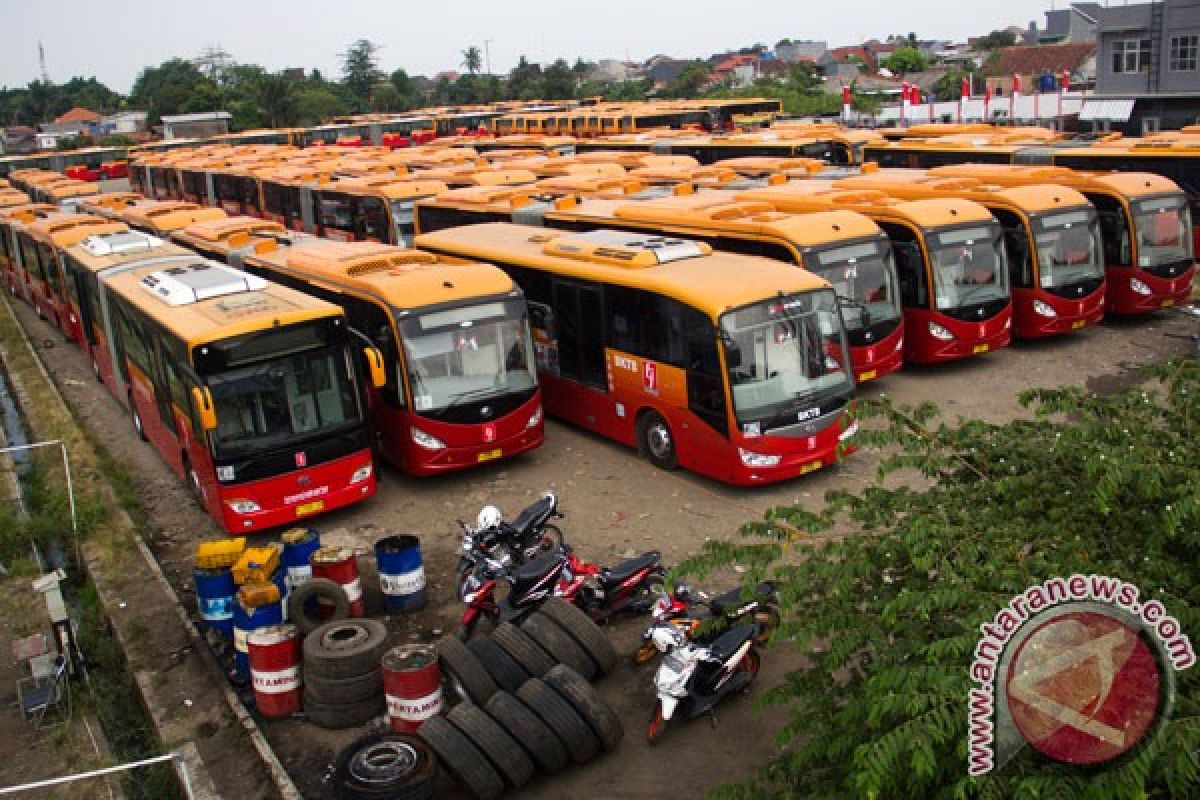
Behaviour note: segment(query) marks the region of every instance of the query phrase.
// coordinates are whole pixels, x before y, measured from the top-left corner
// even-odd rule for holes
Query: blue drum
[[[283,612],[280,594],[274,584],[246,584],[238,593],[233,604],[233,638],[235,650],[235,659],[238,670],[242,675],[249,675],[249,667],[247,637],[251,632],[265,627],[282,624]]]
[[[215,631],[227,640],[233,638],[234,623],[233,619],[235,602],[234,598],[237,590],[231,570],[227,568],[214,569],[193,568],[193,576],[199,614],[204,626]]]
[[[294,589],[309,580],[312,576],[311,555],[321,547],[319,533],[314,529],[297,529],[286,531],[282,536],[283,545],[282,564],[288,590]]]
[[[411,535],[395,535],[379,540],[375,546],[380,583],[388,611],[402,613],[412,613],[424,607],[427,602],[425,573],[423,567],[419,538]]]

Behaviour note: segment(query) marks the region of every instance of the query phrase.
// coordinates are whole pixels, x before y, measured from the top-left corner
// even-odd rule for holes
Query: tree
[[[893,73],[902,75],[925,70],[928,65],[927,59],[917,48],[905,46],[897,49],[880,64]]]
[[[420,107],[423,103],[424,98],[416,83],[407,73],[404,69],[396,69],[389,78],[390,82],[396,93],[398,100],[398,106],[396,110],[405,111]]]
[[[939,101],[956,101],[960,99],[963,78],[974,75],[974,71],[968,71],[958,68],[953,68],[935,82],[931,90],[935,99]]]
[[[461,65],[466,68],[470,75],[475,75],[481,71],[482,63],[482,55],[479,47],[472,45],[462,52],[463,60]]]
[[[508,82],[510,96],[515,99],[535,99],[541,97],[543,92],[542,77],[542,71],[540,65],[528,61],[522,54],[510,73]]]
[[[547,67],[543,74],[543,96],[547,99],[573,99],[576,95],[577,81],[576,76],[566,61],[560,58]]]
[[[362,107],[367,105],[372,89],[384,76],[378,68],[377,55],[379,47],[369,40],[361,39],[354,42],[342,55],[342,75],[343,83]]]
[[[220,106],[220,92],[216,85],[202,74],[190,61],[176,58],[166,61],[156,67],[148,67],[142,70],[132,87],[131,100],[132,106],[147,109],[149,125],[157,124],[163,114],[178,114],[189,105],[196,110],[214,110]],[[199,95],[195,100],[192,95]]]
[[[1122,761],[1098,771],[1073,770],[1048,762],[1026,747],[1000,770],[975,780],[966,775],[969,667],[981,629],[1011,598],[1053,576],[1110,575],[1151,593],[1193,638],[1200,629],[1200,454],[1193,437],[1200,414],[1200,361],[1186,360],[1152,368],[1129,390],[1103,397],[1075,387],[1025,392],[1021,400],[1033,413],[1000,426],[969,419],[939,424],[934,406],[903,407],[884,399],[863,405],[859,446],[885,449],[876,484],[857,492],[832,490],[820,511],[794,506],[775,508],[743,529],[747,542],[707,541],[702,555],[676,572],[700,574],[731,562],[747,566],[746,585],[751,586],[773,566],[786,617],[771,646],[796,648],[805,662],[764,693],[765,702],[787,706],[791,718],[775,738],[781,753],[746,785],[721,789],[724,799],[811,796],[859,798],[1182,798],[1195,796],[1200,744],[1200,669],[1175,672],[1175,709],[1160,735]]]
[[[976,40],[975,46],[978,50],[990,52],[1003,47],[1013,46],[1016,42],[1016,36],[1014,32],[1009,30],[995,30]]]
[[[323,81],[319,82],[310,80],[297,88],[295,97],[297,116],[297,125],[310,126],[321,124],[334,116],[349,113],[353,99],[345,88],[339,84],[333,84]]]
[[[775,48],[777,48],[791,45],[794,42],[789,38],[785,37],[776,42]]]
[[[814,65],[807,63],[799,63],[792,66],[789,72],[787,83],[788,87],[799,92],[810,92],[819,90],[822,82]]]
[[[256,83],[255,92],[264,124],[268,127],[290,127],[296,125],[299,115],[298,94],[295,82],[286,77],[282,73],[262,75]]]
[[[695,98],[701,89],[709,81],[709,69],[706,63],[698,59],[685,65],[675,79],[669,82],[664,92],[666,96],[676,98]]]
[[[594,71],[596,64],[583,60],[580,56],[572,66],[571,69],[577,80],[582,81]]]

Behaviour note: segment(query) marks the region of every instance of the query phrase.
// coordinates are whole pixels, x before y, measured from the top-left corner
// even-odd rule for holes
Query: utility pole
[[[486,73],[489,77],[491,76],[490,55],[490,44],[495,40],[491,39],[485,39],[484,43],[485,47],[485,67]]]
[[[39,61],[41,73],[41,79],[43,83],[50,84],[50,79],[46,63],[44,48],[42,42],[39,40],[38,45]]]

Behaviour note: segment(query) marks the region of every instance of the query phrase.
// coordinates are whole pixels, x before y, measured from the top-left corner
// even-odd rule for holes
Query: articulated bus
[[[1003,230],[1013,298],[1014,335],[1019,338],[1034,338],[1063,334],[1099,323],[1104,313],[1105,277],[1102,246],[1097,211],[1081,193],[1062,185],[1042,184],[1004,188],[970,178],[936,178],[920,170],[888,169],[836,181],[837,188],[877,190],[902,199],[911,200],[944,197],[959,197],[980,203],[996,217]]]
[[[875,221],[889,237],[897,269],[904,320],[904,361],[915,363],[933,363],[970,357],[1007,346],[1011,342],[1012,307],[1002,229],[988,210],[974,201],[952,198],[904,201],[877,191],[837,189],[823,181],[792,181],[784,184],[743,190],[737,195],[743,199],[764,201],[779,210],[800,213],[840,209],[858,211]]]
[[[968,177],[1006,186],[1052,183],[1073,188],[1085,196],[1098,210],[1106,276],[1105,313],[1124,315],[1145,313],[1187,301],[1196,271],[1193,221],[1186,197],[1171,180],[1148,173],[1086,173],[1060,167],[1029,167],[998,165],[957,165],[931,169],[930,176],[958,178]]]
[[[446,229],[416,237],[419,248],[450,256],[487,261],[507,271],[528,297],[546,410],[573,423],[639,449],[654,464],[667,470],[677,465],[730,484],[765,484],[804,474],[833,463],[856,429],[844,414],[854,388],[844,328],[833,289],[818,276],[765,258],[714,252],[703,242],[612,230],[570,234],[503,222]]]
[[[0,207],[0,268],[3,272],[3,285],[12,295],[20,297],[29,303],[29,292],[22,265],[20,247],[16,237],[16,231],[26,224],[59,211],[56,207],[46,204],[28,204]]]
[[[375,473],[353,350],[357,348],[339,307],[210,261],[142,232],[125,232],[90,237],[63,252],[63,263],[79,297],[88,351],[97,375],[130,413],[135,431],[154,446],[173,471],[190,485],[200,505],[230,533],[242,534],[290,524],[367,498],[375,492]],[[378,351],[366,354],[378,367]],[[383,379],[372,369],[372,381]]]
[[[544,426],[526,304],[521,293],[508,276],[488,264],[448,262],[432,254],[377,244],[332,242],[289,233],[273,223],[242,217],[194,226],[176,237],[176,241],[271,280],[342,305],[354,331],[384,354],[386,382],[369,398],[377,451],[389,461],[412,475],[440,474],[523,453],[543,444]]]
[[[125,225],[87,214],[51,213],[13,225],[17,245],[19,280],[25,285],[25,297],[38,315],[56,327],[67,340],[78,342],[80,338],[80,322],[78,317],[69,307],[68,295],[61,275],[58,260],[58,251],[90,236],[127,231]]]
[[[6,208],[30,204],[30,199],[27,194],[19,190],[5,186],[0,188],[0,208]]]
[[[77,206],[82,199],[99,194],[99,188],[97,184],[71,179],[64,179],[63,181],[39,185],[35,188],[32,198],[35,202],[41,202],[56,205],[66,210],[70,210]]]
[[[815,159],[832,166],[856,165],[863,163],[865,145],[878,139],[878,135],[871,132],[842,129],[822,129],[809,132],[799,129],[774,129],[749,133],[740,133],[691,139],[668,139],[651,145],[651,152],[676,155],[688,155],[707,165],[734,158],[757,156],[784,157],[788,158],[801,157]]]
[[[199,206],[195,204],[171,201],[141,200],[119,206],[108,211],[109,216],[126,224],[133,229],[164,238],[168,237],[171,233],[201,221],[221,219],[227,216],[224,210]]]
[[[420,234],[467,224],[498,221],[530,224],[571,231],[617,229],[652,236],[680,236],[726,252],[762,256],[802,267],[831,283],[838,297],[850,347],[850,359],[857,381],[866,381],[897,370],[902,365],[904,337],[896,271],[888,239],[872,220],[852,211],[805,214],[780,213],[764,202],[744,202],[737,193],[707,192],[642,200],[562,197],[541,199],[528,194],[459,190],[417,204],[416,227]]]

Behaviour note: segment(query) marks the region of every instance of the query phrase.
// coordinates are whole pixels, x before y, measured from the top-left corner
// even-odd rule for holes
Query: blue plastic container
[[[269,626],[282,624],[283,616],[281,602],[275,602],[254,607],[247,607],[240,598],[235,598],[233,605],[233,638],[235,649],[235,660],[239,672],[244,675],[249,675],[247,636],[252,631]]]
[[[281,600],[281,605],[282,621],[288,622],[288,612],[287,601],[290,590],[290,586],[287,579],[287,573],[282,564],[275,572],[272,577],[272,582],[278,587]]]
[[[375,547],[380,583],[387,609],[391,612],[412,613],[424,607],[427,603],[426,580],[418,537],[409,535],[388,536],[376,542]]]
[[[313,553],[321,547],[320,538],[316,529],[310,529],[288,531],[283,536],[282,564],[288,589],[294,589],[311,579],[312,571],[310,560]]]
[[[193,576],[200,618],[205,626],[217,632],[226,639],[232,639],[234,627],[234,608],[237,589],[230,568],[215,569],[193,568]]]

